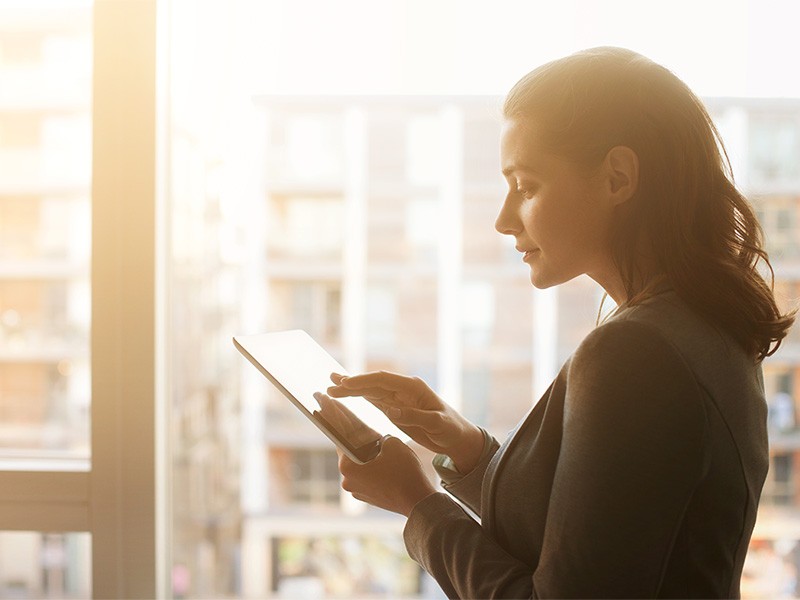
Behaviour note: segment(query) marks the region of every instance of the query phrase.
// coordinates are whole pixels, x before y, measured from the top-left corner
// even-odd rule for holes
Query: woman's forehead
[[[542,150],[536,130],[531,124],[517,120],[506,120],[503,124],[501,132],[501,144],[500,151],[502,172],[507,177],[513,174],[525,172],[534,174],[542,172],[548,161],[547,153]]]

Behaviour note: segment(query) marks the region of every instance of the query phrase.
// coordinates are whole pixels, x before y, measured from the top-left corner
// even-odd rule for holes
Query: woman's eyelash
[[[524,197],[524,196],[528,196],[532,194],[532,193],[529,189],[517,187],[516,192],[518,194]]]

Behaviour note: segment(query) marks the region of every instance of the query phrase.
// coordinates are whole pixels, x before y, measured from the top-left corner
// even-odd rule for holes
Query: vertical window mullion
[[[156,446],[156,268],[156,0],[94,0],[93,159],[92,194],[92,429],[91,512],[93,595],[98,598],[155,598],[163,595],[159,569],[163,549],[158,547],[156,529],[158,472]]]

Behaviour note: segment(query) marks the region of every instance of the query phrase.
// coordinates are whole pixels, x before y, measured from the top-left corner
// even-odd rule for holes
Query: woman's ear
[[[615,146],[609,150],[605,158],[604,167],[607,184],[607,191],[612,205],[619,205],[633,197],[638,187],[639,171],[639,162],[638,155],[630,148],[626,146]]]

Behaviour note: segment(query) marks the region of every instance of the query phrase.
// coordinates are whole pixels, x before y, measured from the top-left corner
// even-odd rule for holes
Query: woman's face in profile
[[[591,172],[551,153],[546,152],[537,147],[536,125],[517,119],[505,121],[502,128],[500,154],[501,164],[509,189],[495,224],[496,229],[501,233],[514,236],[517,248],[530,268],[531,283],[538,288],[546,288],[566,281],[585,273],[602,282],[613,267],[609,243],[611,220],[613,212],[603,195],[605,185],[601,169]]]

